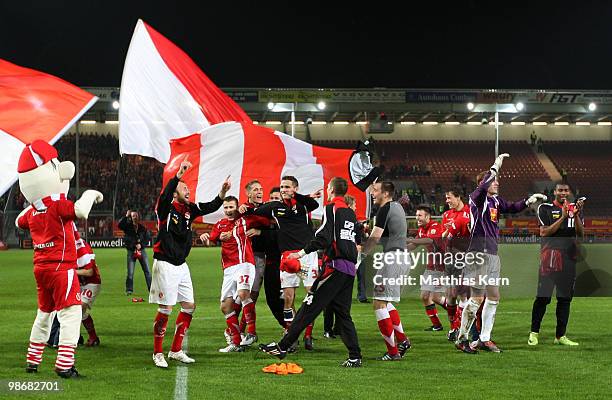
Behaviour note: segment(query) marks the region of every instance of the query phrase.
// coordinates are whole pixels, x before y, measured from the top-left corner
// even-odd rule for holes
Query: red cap
[[[22,173],[30,171],[46,163],[52,159],[58,157],[57,151],[53,146],[42,140],[35,140],[32,144],[26,145],[21,154],[18,163],[18,173]]]

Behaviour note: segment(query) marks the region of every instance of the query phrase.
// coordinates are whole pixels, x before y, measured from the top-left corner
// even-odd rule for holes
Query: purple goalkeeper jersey
[[[474,192],[470,194],[469,200],[471,233],[469,251],[479,252],[485,252],[489,254],[497,254],[499,233],[498,223],[500,213],[517,213],[523,210],[527,207],[525,199],[515,202],[509,202],[496,195],[491,196],[486,193],[494,178],[490,170],[484,177]]]

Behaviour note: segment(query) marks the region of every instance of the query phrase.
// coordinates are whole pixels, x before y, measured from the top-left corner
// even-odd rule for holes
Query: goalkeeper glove
[[[496,176],[499,171],[502,165],[504,158],[509,157],[511,156],[507,153],[502,153],[504,154],[500,154],[496,159],[494,163],[490,169]]]
[[[526,201],[526,205],[529,206],[539,201],[539,200],[544,201],[546,201],[548,197],[542,194],[536,193],[529,197]]]

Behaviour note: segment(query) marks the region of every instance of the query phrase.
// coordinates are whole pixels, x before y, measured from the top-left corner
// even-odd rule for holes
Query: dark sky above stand
[[[268,2],[262,1],[136,1],[92,0],[68,1],[0,0],[0,58],[56,75],[80,86],[119,86],[125,57],[137,19],[142,18],[188,53],[210,78],[220,87],[401,88],[483,88],[612,89],[612,3],[605,1],[433,1],[322,3],[303,1]]]

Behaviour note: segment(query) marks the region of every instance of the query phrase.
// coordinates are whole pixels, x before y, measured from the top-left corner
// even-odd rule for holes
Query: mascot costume
[[[100,203],[103,199],[102,193],[94,190],[88,190],[74,203],[66,199],[70,181],[74,174],[75,168],[73,163],[68,161],[60,162],[55,148],[42,140],[37,140],[26,146],[21,154],[18,165],[19,184],[21,192],[31,205],[21,212],[16,220],[16,227],[30,231],[34,249],[34,274],[37,286],[38,304],[37,316],[32,327],[27,357],[26,372],[37,372],[54,317],[57,314],[61,327],[55,370],[61,378],[71,378],[79,376],[74,364],[74,356],[79,334],[81,319],[81,298],[79,281],[76,273],[77,263],[77,253],[74,234],[73,221],[87,218],[93,204]]]

